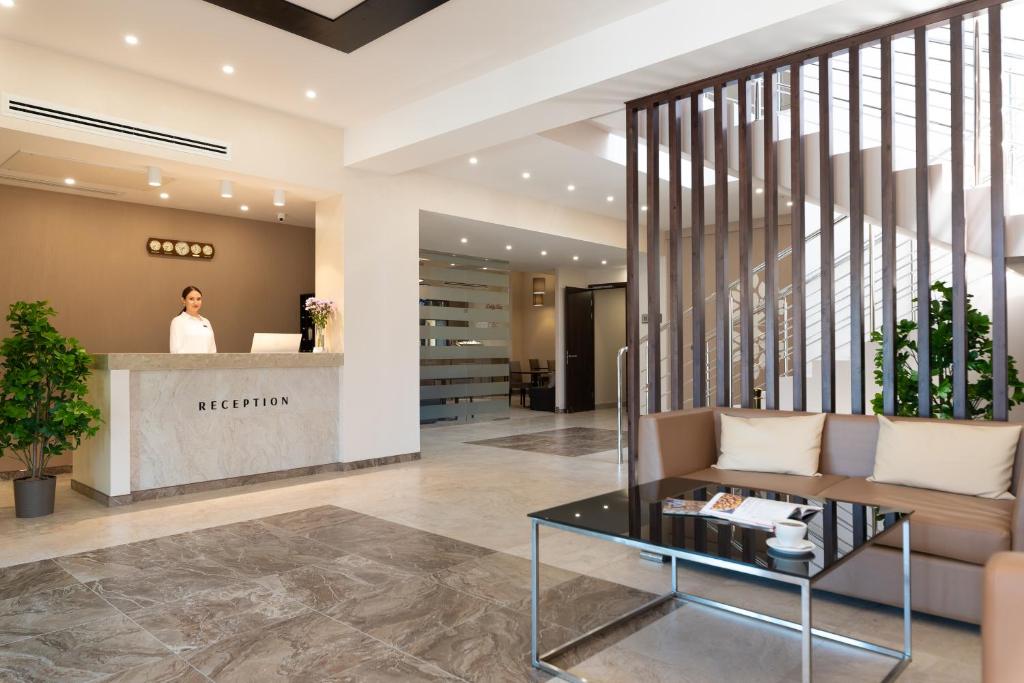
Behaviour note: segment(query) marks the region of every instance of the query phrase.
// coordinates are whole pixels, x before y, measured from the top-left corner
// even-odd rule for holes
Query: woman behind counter
[[[196,286],[188,286],[182,292],[182,301],[183,307],[181,313],[171,321],[170,330],[170,353],[216,353],[216,345],[212,325],[208,320],[199,314],[202,304],[202,293]]]

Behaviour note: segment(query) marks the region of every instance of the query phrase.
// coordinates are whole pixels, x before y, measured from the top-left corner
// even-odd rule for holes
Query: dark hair
[[[190,285],[184,288],[181,295],[181,298],[184,299],[193,291],[198,292],[202,297],[202,291],[197,287]],[[184,305],[181,312],[185,312],[186,308]]]

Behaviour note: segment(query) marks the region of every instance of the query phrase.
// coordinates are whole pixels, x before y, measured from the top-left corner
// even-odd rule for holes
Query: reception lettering
[[[236,399],[225,399],[206,401],[198,401],[198,411],[210,411],[254,408],[287,406],[290,399],[286,396],[278,397],[260,397]]]

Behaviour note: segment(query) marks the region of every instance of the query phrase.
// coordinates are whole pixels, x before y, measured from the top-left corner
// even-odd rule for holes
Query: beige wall
[[[595,358],[595,403],[597,407],[614,405],[617,397],[616,357],[619,349],[626,345],[625,302],[625,287],[605,290],[595,290],[594,294]]]
[[[5,186],[0,186],[0,254],[4,254],[0,277],[0,303],[4,313],[12,301],[46,299],[59,311],[54,323],[61,332],[78,338],[89,352],[168,352],[169,321],[180,311],[180,291],[191,283],[204,291],[204,314],[213,323],[219,352],[248,352],[253,332],[298,332],[298,296],[314,289],[314,231],[310,229]],[[209,242],[216,246],[216,257],[209,261],[151,256],[145,251],[146,238],[152,236]],[[10,329],[0,320],[0,336],[5,336]]]
[[[537,273],[509,272],[511,311],[510,330],[510,359],[520,361],[522,369],[529,369],[529,358],[536,358],[544,363],[555,358],[555,278],[553,274]],[[532,282],[534,277],[544,277],[546,284],[545,304],[541,307],[532,307]]]

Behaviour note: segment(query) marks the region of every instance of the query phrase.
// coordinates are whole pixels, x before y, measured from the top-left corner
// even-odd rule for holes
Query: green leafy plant
[[[930,286],[933,294],[930,304],[930,347],[929,352],[931,383],[931,417],[953,419],[953,338],[952,289],[940,280]],[[990,337],[991,319],[971,304],[971,296],[967,294],[966,313],[966,332],[968,383],[967,400],[969,418],[992,419],[992,342]],[[902,416],[918,416],[918,349],[916,337],[918,326],[916,321],[905,319],[898,322],[895,335],[896,369],[896,414]],[[1009,407],[1024,403],[1024,384],[1018,376],[1014,360],[1011,356],[1008,360]],[[883,384],[883,350],[880,345],[875,356],[874,376],[877,384]],[[877,414],[883,413],[883,394],[878,392],[872,399],[872,407]],[[883,337],[879,330],[871,333],[871,341],[881,344]]]
[[[84,437],[95,435],[99,427],[100,411],[85,400],[92,359],[75,339],[62,336],[48,320],[57,313],[45,301],[12,303],[6,319],[10,324],[12,335],[0,342],[0,371],[0,451],[10,451],[25,465],[33,479],[42,478],[45,466],[52,456],[78,449]]]

